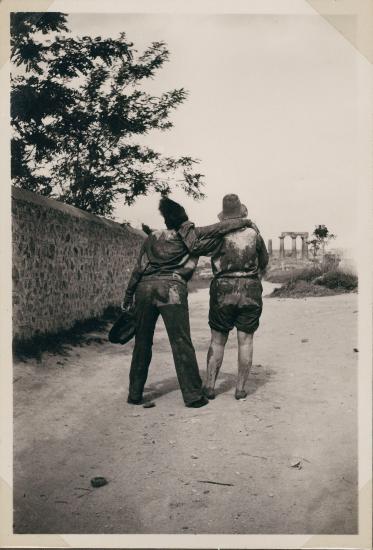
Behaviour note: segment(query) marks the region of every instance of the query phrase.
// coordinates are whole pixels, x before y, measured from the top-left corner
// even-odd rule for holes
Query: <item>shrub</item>
[[[321,266],[322,265],[318,266],[314,265],[316,266],[311,266],[298,271],[292,273],[290,280],[295,281],[301,281],[299,280],[311,282],[312,280],[321,275],[324,273],[323,267]]]
[[[303,280],[299,280],[295,281],[291,281],[287,283],[283,286],[279,288],[274,290],[270,296],[274,297],[287,298],[297,298],[314,297],[327,296],[335,294],[335,291],[328,288],[313,284],[311,282]]]
[[[284,270],[276,269],[268,272],[266,279],[267,281],[277,283],[283,283],[294,282],[300,280],[307,281],[311,281],[320,276],[328,270],[327,266],[323,264],[318,264],[300,268],[295,268],[288,270]]]
[[[334,270],[325,273],[320,277],[318,277],[313,283],[332,289],[343,289],[348,291],[355,290],[358,286],[358,280],[357,276],[351,273],[339,270]]]
[[[326,296],[341,293],[350,292],[356,290],[358,286],[358,277],[354,274],[350,272],[337,269],[323,272],[323,269],[315,266],[301,270],[292,273],[292,279],[288,280],[281,288],[274,290],[271,296],[276,297],[285,297],[298,298],[308,296]]]

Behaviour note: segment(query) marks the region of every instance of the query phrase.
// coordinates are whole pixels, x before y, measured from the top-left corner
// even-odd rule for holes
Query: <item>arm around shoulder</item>
[[[259,267],[262,274],[262,276],[265,272],[269,261],[269,257],[265,243],[261,235],[259,233],[257,236],[257,243],[258,263]]]

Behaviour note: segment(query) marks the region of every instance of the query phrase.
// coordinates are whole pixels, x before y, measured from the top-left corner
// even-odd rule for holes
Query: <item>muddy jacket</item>
[[[268,255],[264,241],[260,234],[251,227],[240,229],[225,235],[215,250],[211,255],[211,264],[214,277],[258,277],[259,273],[266,269],[268,262]]]
[[[217,247],[222,237],[231,231],[251,226],[251,221],[240,218],[225,221],[205,227],[195,227],[193,223],[188,221],[183,223],[178,231],[174,230],[161,230],[153,231],[143,243],[138,259],[129,281],[125,295],[125,300],[131,300],[141,278],[148,279],[155,277],[172,276],[186,282],[191,278],[197,265],[199,256],[211,254]]]

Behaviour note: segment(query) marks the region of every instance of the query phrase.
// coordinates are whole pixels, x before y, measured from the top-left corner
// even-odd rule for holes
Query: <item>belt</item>
[[[214,280],[227,279],[245,279],[256,280],[260,280],[258,274],[247,274],[238,276],[236,275],[231,275],[225,274],[223,275],[218,275],[214,276]]]
[[[184,278],[180,275],[176,273],[171,273],[169,274],[162,274],[144,275],[140,281],[141,284],[141,282],[145,282],[149,280],[158,280],[163,279],[170,280],[168,279],[176,280],[185,284],[186,284],[186,282]]]

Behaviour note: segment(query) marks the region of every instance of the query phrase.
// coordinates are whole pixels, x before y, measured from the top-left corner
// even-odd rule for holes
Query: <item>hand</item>
[[[132,308],[133,302],[133,298],[124,298],[123,302],[121,306],[122,311],[127,311]]]
[[[257,234],[260,234],[260,232],[256,224],[250,220],[251,225],[250,226],[251,228],[255,230]]]
[[[143,232],[144,232],[148,235],[150,235],[151,234],[153,230],[147,225],[143,223],[142,224],[142,228]]]
[[[257,227],[254,222],[250,219],[244,219],[245,226],[243,227],[248,227],[254,229],[258,234],[259,232],[259,231]]]

